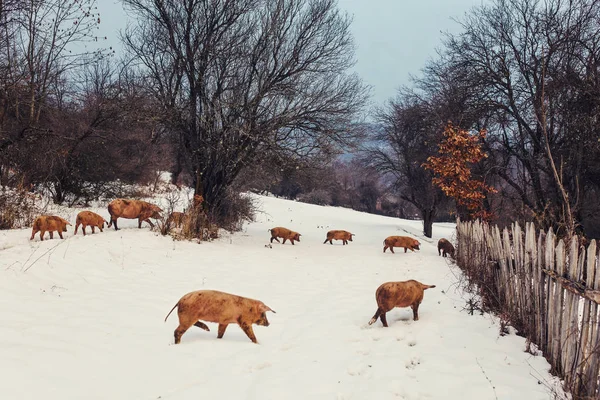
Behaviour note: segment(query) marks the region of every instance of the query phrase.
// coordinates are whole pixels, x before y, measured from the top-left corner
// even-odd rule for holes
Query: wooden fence
[[[572,393],[574,399],[600,399],[599,377],[600,371],[600,330],[598,305],[600,301],[600,268],[596,241],[591,241],[587,247],[580,246],[577,237],[566,243],[556,238],[552,231],[538,233],[532,224],[527,224],[524,230],[516,223],[501,232],[498,227],[479,222],[458,222],[456,260],[458,265],[478,288],[483,300],[490,309],[498,313],[531,342],[536,344],[552,366],[552,372],[564,379],[565,388]]]

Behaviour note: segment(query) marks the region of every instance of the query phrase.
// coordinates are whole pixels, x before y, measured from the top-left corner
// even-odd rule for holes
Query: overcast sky
[[[352,28],[357,46],[357,63],[354,69],[366,83],[372,86],[373,104],[381,104],[394,96],[398,87],[409,84],[409,75],[418,73],[427,60],[435,55],[435,49],[440,45],[442,32],[459,32],[459,26],[451,18],[460,18],[471,8],[482,4],[486,0],[339,0],[339,7],[353,16]],[[102,20],[99,36],[107,36],[107,45],[112,46],[119,52],[121,48],[117,33],[127,25],[127,17],[119,0],[98,0],[98,7]]]

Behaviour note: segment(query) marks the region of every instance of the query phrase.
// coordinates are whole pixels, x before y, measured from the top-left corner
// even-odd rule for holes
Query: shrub
[[[331,194],[327,191],[323,189],[317,189],[302,195],[298,196],[298,200],[302,202],[318,205],[330,205],[332,202],[332,198]]]
[[[35,195],[21,187],[14,189],[10,189],[3,187],[0,190],[0,229],[10,229],[21,228],[31,226],[37,215],[41,214],[42,210],[36,206]]]

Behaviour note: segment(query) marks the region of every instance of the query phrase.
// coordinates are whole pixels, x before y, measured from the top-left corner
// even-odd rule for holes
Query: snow
[[[546,359],[525,352],[525,339],[513,334],[500,336],[498,319],[489,315],[470,315],[463,309],[469,296],[460,290],[458,269],[437,254],[437,239],[454,235],[454,224],[435,224],[433,240],[421,237],[421,222],[372,215],[335,207],[322,207],[274,198],[253,195],[261,210],[255,222],[247,224],[242,232],[199,244],[163,237],[147,228],[137,229],[137,220],[119,220],[120,231],[73,236],[73,226],[62,240],[29,241],[30,229],[0,231],[0,302],[3,306],[0,328],[0,395],[7,399],[186,399],[209,398],[286,399],[550,399],[561,383],[549,374]],[[173,345],[173,330],[178,326],[176,312],[164,323],[164,317],[183,294],[200,289],[214,289],[261,300],[278,313],[268,313],[270,327],[253,326],[259,345],[253,344],[238,326],[230,326],[222,340],[216,339],[216,324],[208,323],[211,333],[192,326],[183,336],[181,344]],[[388,312],[389,329],[379,323],[367,325],[376,310],[374,292],[382,282],[415,279],[438,287],[426,291],[416,323],[409,308]],[[390,235],[412,235],[422,241],[421,252],[382,253],[384,238]],[[284,226],[302,233],[301,243],[269,246],[269,227]],[[357,234],[348,246],[323,244],[327,229],[345,229]],[[79,209],[61,209],[61,215],[73,222]],[[90,209],[108,218],[106,207]]]

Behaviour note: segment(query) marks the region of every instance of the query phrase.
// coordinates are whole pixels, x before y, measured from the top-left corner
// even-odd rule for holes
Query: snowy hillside
[[[340,208],[322,207],[256,195],[262,211],[243,231],[208,243],[197,244],[172,240],[152,233],[146,225],[138,231],[136,221],[119,220],[120,230],[75,237],[71,226],[64,240],[29,241],[30,229],[0,231],[0,302],[3,311],[0,326],[0,396],[4,399],[466,399],[550,399],[557,381],[549,375],[547,361],[525,352],[525,339],[514,335],[500,337],[497,320],[490,316],[472,316],[463,310],[466,296],[457,291],[457,269],[437,255],[436,242],[440,237],[453,238],[452,224],[435,224],[433,241],[421,238],[421,222],[376,216]],[[270,327],[253,326],[259,345],[253,344],[238,326],[230,325],[223,339],[217,340],[217,325],[208,323],[211,333],[192,327],[183,335],[181,344],[173,345],[173,330],[178,326],[176,312],[164,323],[164,317],[183,294],[200,289],[215,289],[261,300],[278,313],[268,313]],[[389,328],[366,324],[376,311],[375,290],[382,282],[415,279],[438,287],[426,291],[416,323],[409,308],[388,312]],[[422,240],[420,252],[382,253],[384,237],[409,234]],[[265,247],[269,242],[268,228],[284,226],[302,233],[301,243]],[[323,244],[328,229],[345,229],[357,234],[348,246]],[[76,208],[66,216],[74,224]],[[95,210],[108,219],[106,208]]]

